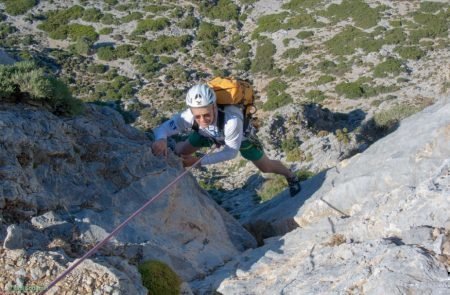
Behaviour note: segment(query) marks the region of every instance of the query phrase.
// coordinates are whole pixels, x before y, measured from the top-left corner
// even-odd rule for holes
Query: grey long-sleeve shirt
[[[214,123],[206,128],[199,128],[199,134],[206,137],[213,138],[220,142],[225,142],[224,146],[220,150],[209,155],[202,159],[201,165],[206,165],[213,164],[229,160],[234,158],[237,156],[243,137],[243,117],[242,110],[237,106],[232,105],[224,107],[224,130],[219,130],[217,126],[217,110],[216,113]],[[169,120],[162,124],[154,130],[155,138],[156,140],[165,139],[170,136],[186,131],[192,128],[194,121],[194,117],[190,109],[184,111],[175,115]]]

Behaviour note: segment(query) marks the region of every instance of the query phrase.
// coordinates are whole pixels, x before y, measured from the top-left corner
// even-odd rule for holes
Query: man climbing
[[[236,105],[227,105],[220,109],[216,103],[216,94],[207,84],[199,84],[190,88],[186,96],[186,103],[189,108],[182,112],[175,115],[154,130],[155,140],[152,145],[153,153],[158,156],[167,156],[167,137],[189,130],[193,130],[186,141],[178,143],[175,148],[175,153],[181,156],[185,167],[191,166],[199,160],[192,154],[202,147],[210,147],[214,144],[224,146],[221,150],[208,155],[200,161],[200,165],[208,165],[230,160],[236,157],[239,151],[244,158],[253,162],[258,169],[265,173],[274,173],[282,175],[287,179],[291,196],[295,196],[301,189],[300,182],[296,175],[277,160],[271,160],[265,154],[259,142],[244,137],[243,122],[243,111]]]

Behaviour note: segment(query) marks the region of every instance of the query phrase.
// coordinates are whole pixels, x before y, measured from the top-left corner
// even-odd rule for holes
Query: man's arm
[[[158,156],[162,155],[167,156],[167,137],[177,134],[191,127],[193,118],[190,110],[185,110],[184,112],[176,114],[170,119],[166,121],[156,128],[154,130],[155,140],[152,145],[152,149],[154,154]]]

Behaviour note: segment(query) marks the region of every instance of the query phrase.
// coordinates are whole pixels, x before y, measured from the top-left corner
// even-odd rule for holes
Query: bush
[[[54,77],[46,75],[43,69],[38,67],[32,62],[21,62],[11,65],[0,65],[0,100],[4,100],[27,99],[41,102],[50,108],[50,110],[58,114],[66,114],[73,115],[82,112],[82,106],[81,102],[74,98],[71,94],[67,86],[59,80]]]
[[[78,18],[82,17],[84,10],[81,6],[76,5],[64,10],[51,11],[47,13],[47,19],[42,23],[37,26],[40,29],[50,33],[58,30],[62,27],[67,24],[72,20],[78,19]]]
[[[364,95],[364,91],[361,84],[357,82],[353,82],[349,83],[341,83],[337,85],[336,85],[335,89],[336,91],[339,95],[343,95],[348,98],[353,99],[359,98],[363,96]]]
[[[200,7],[200,11],[208,17],[214,19],[218,19],[223,21],[238,20],[239,16],[239,8],[233,1],[229,0],[220,0],[215,4],[202,3]]]
[[[101,23],[107,25],[111,25],[118,24],[119,22],[114,16],[114,15],[109,13],[105,13],[101,19]]]
[[[178,23],[177,25],[181,28],[188,29],[192,29],[198,26],[198,19],[195,17],[190,15],[188,16],[179,22]]]
[[[325,16],[332,19],[335,23],[350,18],[352,18],[356,25],[356,26],[367,29],[377,25],[380,18],[378,11],[381,9],[372,8],[362,0],[343,0],[341,4],[331,4],[328,8],[324,13],[324,17]]]
[[[197,39],[200,41],[204,41],[209,40],[216,41],[217,39],[221,39],[220,34],[226,30],[223,26],[219,26],[206,22],[202,22],[199,27],[199,28],[197,32]]]
[[[318,90],[309,90],[305,95],[310,101],[315,103],[319,103],[325,100],[326,98],[326,97],[322,91]]]
[[[424,51],[419,48],[415,46],[412,46],[408,47],[396,47],[394,51],[398,53],[399,54],[401,58],[406,59],[418,60],[420,59],[426,54],[425,51]]]
[[[286,189],[287,185],[287,181],[286,181],[285,177],[277,175],[272,178],[269,179],[264,182],[260,190],[257,191],[257,193],[260,198],[261,202],[264,202],[270,200],[274,197],[279,194]]]
[[[105,73],[108,69],[109,68],[105,65],[101,64],[90,64],[87,69],[88,72],[95,74],[101,74]]]
[[[336,80],[336,78],[332,76],[328,75],[322,75],[324,76],[320,76],[318,80],[313,84],[317,85],[321,85],[326,84],[328,83]]]
[[[404,32],[404,29],[400,28],[395,28],[386,32],[385,33],[384,40],[386,44],[399,44],[405,42],[407,38],[407,36]]]
[[[82,18],[84,21],[91,22],[99,22],[103,16],[103,14],[99,9],[95,8],[89,8],[84,11]]]
[[[374,121],[377,127],[384,129],[390,129],[403,119],[416,113],[420,111],[425,106],[416,106],[408,104],[404,104],[402,105],[398,105],[394,106],[389,109],[379,112],[374,115]]]
[[[385,61],[380,63],[376,66],[375,67],[373,71],[374,77],[386,77],[390,75],[392,75],[396,76],[405,70],[402,67],[402,62],[399,60],[392,58],[390,58]]]
[[[176,295],[180,294],[180,286],[182,281],[178,276],[169,266],[162,262],[154,260],[150,260],[143,263],[138,266],[138,269],[141,275],[143,284],[148,290],[148,294],[155,294]]]
[[[258,46],[256,50],[256,54],[254,59],[252,62],[251,71],[254,73],[260,73],[258,72],[266,73],[272,70],[274,66],[274,61],[273,56],[276,52],[276,46],[268,40],[264,40],[263,42],[258,44]]]
[[[98,48],[97,52],[97,56],[100,60],[111,61],[116,59],[114,48],[111,46],[106,46]]]
[[[104,35],[108,35],[112,33],[113,32],[113,28],[109,27],[104,27],[106,28],[102,28],[99,32],[99,34]]]
[[[263,104],[262,109],[266,111],[274,110],[275,109],[288,104],[292,102],[293,100],[291,96],[285,92],[288,86],[287,83],[279,79],[276,79],[271,81],[268,85],[266,89],[268,98],[266,102]]]
[[[96,29],[92,26],[88,26],[74,23],[67,26],[67,28],[68,36],[73,40],[77,40],[81,38],[84,38],[93,42],[97,40],[98,40],[98,35],[95,30]]]
[[[37,4],[37,0],[2,0],[2,1],[5,5],[5,12],[11,15],[19,15],[23,14],[32,8]]]
[[[449,6],[444,3],[436,2],[426,1],[420,3],[420,10],[426,13],[435,13],[443,8]]]
[[[170,25],[170,21],[166,18],[162,17],[161,18],[151,19],[147,19],[139,21],[137,25],[136,30],[131,34],[144,34],[148,31],[158,31],[162,30]]]
[[[312,31],[303,31],[299,32],[296,36],[297,38],[302,39],[306,39],[314,35],[314,32]]]
[[[285,51],[282,55],[283,58],[292,59],[298,58],[300,55],[307,52],[309,48],[305,46],[301,46],[297,48],[290,48]]]
[[[121,24],[122,23],[128,23],[135,20],[139,20],[143,18],[143,14],[140,12],[132,12],[125,16],[120,19]]]
[[[375,40],[374,37],[369,34],[364,32],[361,30],[351,26],[347,26],[341,33],[337,34],[331,39],[325,42],[325,44],[330,52],[336,55],[350,55],[354,53],[358,47],[362,49],[366,52],[375,52],[380,50],[383,44],[383,40]]]
[[[167,36],[160,36],[154,40],[145,41],[138,50],[141,53],[145,55],[149,54],[153,54],[172,53],[182,48],[184,48],[192,41],[192,37],[188,35],[183,35],[175,37]]]

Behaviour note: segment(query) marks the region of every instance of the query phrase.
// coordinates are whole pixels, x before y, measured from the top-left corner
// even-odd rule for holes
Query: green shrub
[[[325,100],[326,98],[325,94],[322,91],[318,90],[309,90],[305,95],[310,101],[315,103],[319,103]]]
[[[6,39],[8,36],[16,31],[16,28],[6,23],[0,23],[0,39]]]
[[[105,27],[105,28],[100,29],[99,34],[104,35],[108,35],[112,33],[113,32],[113,28],[109,27]]]
[[[67,26],[67,28],[68,36],[73,40],[77,40],[81,38],[84,38],[93,42],[97,40],[98,40],[98,35],[96,32],[94,27],[89,25],[90,26],[88,26],[75,23]]]
[[[136,30],[131,34],[144,34],[148,31],[158,31],[162,30],[170,25],[170,21],[166,18],[162,17],[154,19],[149,18],[139,21],[137,25]]]
[[[259,43],[257,48],[255,57],[252,62],[251,71],[254,73],[266,73],[272,70],[274,66],[274,61],[273,56],[276,52],[276,46],[268,40],[264,40],[263,42]]]
[[[178,23],[177,25],[181,28],[188,29],[192,29],[198,26],[198,19],[195,17],[191,15],[188,15],[188,16],[179,22]]]
[[[285,82],[280,79],[276,79],[271,81],[268,85],[266,89],[268,98],[266,102],[263,104],[262,109],[266,111],[270,111],[288,104],[292,102],[293,100],[291,96],[285,92],[288,86],[286,82]]]
[[[239,8],[233,1],[229,0],[220,0],[215,3],[217,4],[211,3],[203,2],[200,7],[200,12],[210,18],[214,19],[218,19],[223,21],[238,20],[239,16]]]
[[[406,41],[407,37],[408,36],[404,33],[404,29],[400,28],[395,28],[386,32],[385,31],[384,42],[387,44],[400,44]]]
[[[364,95],[364,91],[361,85],[361,83],[356,82],[344,83],[346,82],[336,85],[335,89],[338,94],[346,97],[350,99],[354,99],[362,97]]]
[[[165,5],[158,5],[154,4],[156,5],[151,5],[144,7],[144,11],[150,12],[154,14],[161,14],[161,12],[163,12],[167,11],[172,8],[172,7]]]
[[[83,20],[89,22],[99,22],[103,16],[103,14],[99,9],[95,8],[89,8],[85,10],[82,17]]]
[[[36,27],[40,29],[50,33],[55,31],[59,29],[63,26],[67,24],[72,20],[78,19],[78,18],[82,17],[84,10],[81,6],[76,5],[67,9],[61,10],[51,11],[47,13],[47,19]]]
[[[150,260],[142,263],[137,267],[141,275],[143,284],[147,289],[149,294],[179,295],[181,288],[180,286],[182,282],[178,276],[169,266],[162,262],[154,260]]]
[[[322,75],[324,76],[320,76],[318,80],[313,84],[317,85],[321,85],[326,84],[330,82],[334,81],[337,79],[333,76],[327,75]]]
[[[191,41],[192,37],[188,35],[183,35],[175,37],[167,36],[160,36],[153,40],[145,41],[138,50],[141,53],[145,55],[149,54],[153,54],[172,53],[178,50],[187,46]]]
[[[23,14],[32,8],[37,4],[37,0],[1,0],[0,2],[3,2],[5,5],[5,12],[11,15],[19,15]]]
[[[375,52],[380,50],[383,44],[383,40],[375,40],[371,34],[366,33],[361,30],[351,26],[347,26],[341,33],[337,34],[331,39],[325,42],[325,44],[330,52],[336,55],[350,55],[354,53],[358,47],[362,49],[366,52]]]
[[[376,66],[375,67],[373,71],[374,77],[386,77],[390,75],[398,76],[401,72],[405,71],[404,70],[402,66],[402,62],[400,60],[392,58],[390,58],[385,61],[380,63]]]
[[[101,23],[107,25],[111,25],[118,24],[119,22],[114,16],[114,15],[109,13],[105,13],[101,19]]]
[[[298,38],[302,39],[306,39],[314,35],[314,32],[312,31],[303,31],[299,32],[296,36]]]
[[[449,6],[444,3],[438,2],[425,1],[420,3],[420,9],[422,12],[429,13],[435,13],[440,10]]]
[[[106,46],[98,48],[97,52],[97,56],[100,60],[111,61],[116,59],[114,48],[111,46]]]
[[[79,38],[75,44],[74,43],[73,49],[77,54],[82,55],[87,55],[91,53],[91,47],[93,43],[89,40],[85,38]]]
[[[421,38],[431,38],[442,37],[446,38],[448,35],[448,16],[446,12],[441,12],[438,14],[427,14],[418,12],[414,14],[414,21],[422,26],[420,29],[411,31],[410,34],[410,38],[413,43],[417,43]]]
[[[58,114],[66,114],[73,115],[82,112],[82,106],[81,102],[74,98],[66,85],[54,77],[46,75],[43,69],[38,67],[32,62],[20,62],[12,65],[0,65],[0,100],[4,100],[19,99],[23,98],[41,102],[50,108],[50,110]]]
[[[329,5],[327,9],[323,14],[325,16],[332,19],[335,23],[350,18],[352,18],[356,25],[356,26],[367,29],[377,25],[380,18],[379,13],[380,9],[376,8],[372,8],[362,0],[343,0],[341,4],[333,4]]]
[[[297,48],[290,48],[285,51],[282,55],[283,58],[289,59],[293,59],[297,58],[304,53],[308,52],[309,48],[305,46],[301,46]]]
[[[418,106],[407,104],[398,105],[394,106],[389,109],[379,112],[374,115],[374,121],[377,127],[384,129],[390,129],[403,119],[416,113],[423,109],[424,106]]]
[[[296,171],[295,173],[299,179],[300,181],[304,181],[316,175],[312,171],[306,170],[298,170],[300,171]]]
[[[199,28],[197,32],[197,39],[200,41],[211,40],[216,41],[217,39],[221,39],[219,35],[225,31],[225,29],[223,26],[219,26],[206,22],[202,22],[199,27]]]
[[[279,194],[286,189],[287,185],[287,181],[286,181],[285,177],[277,175],[272,178],[267,179],[263,184],[261,188],[257,193],[260,198],[261,202],[264,202],[270,200],[274,197]]]
[[[306,157],[305,156],[304,152],[301,149],[297,148],[286,152],[286,161],[291,162],[295,162],[304,161]]]
[[[109,68],[105,65],[101,64],[90,64],[87,69],[88,72],[95,74],[101,74],[105,73],[108,69]]]
[[[132,12],[127,15],[121,18],[120,21],[122,23],[128,23],[135,20],[139,20],[143,18],[143,14],[140,12]]]
[[[288,10],[302,10],[306,8],[313,8],[320,4],[324,1],[310,0],[291,0],[291,1],[287,3],[282,5],[282,8]]]
[[[275,32],[283,28],[283,24],[289,13],[285,12],[281,12],[283,13],[260,16],[257,21],[257,28],[253,31],[252,35],[252,39],[256,39],[262,31],[263,32]]]
[[[341,131],[341,129],[337,129],[335,134],[338,141],[345,144],[349,144],[350,142],[350,136],[349,136],[347,128],[343,128]]]
[[[397,47],[393,50],[396,52],[400,55],[401,58],[406,59],[418,60],[420,59],[426,54],[425,51],[424,51],[419,48],[415,46],[412,46],[408,47]]]

